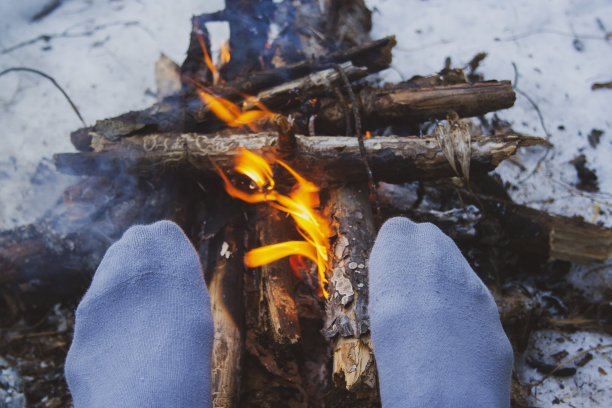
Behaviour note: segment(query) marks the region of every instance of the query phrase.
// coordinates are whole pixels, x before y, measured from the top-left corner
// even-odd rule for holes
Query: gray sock
[[[210,356],[214,332],[208,296],[197,254],[184,234],[176,224],[165,221],[148,226],[131,227],[119,241],[110,247],[96,272],[90,287],[77,309],[74,338],[65,364],[65,374],[76,407],[202,407],[210,405]]]
[[[472,270],[452,240],[432,224],[417,224],[405,218],[395,218],[386,222],[380,230],[370,257],[370,301],[371,332],[378,369],[383,407],[510,407],[510,382],[513,357],[511,346],[501,326],[496,305],[487,288]]]

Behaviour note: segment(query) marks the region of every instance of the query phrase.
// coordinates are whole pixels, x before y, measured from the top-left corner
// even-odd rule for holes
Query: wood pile
[[[186,61],[173,74],[181,89],[147,109],[101,120],[70,135],[78,152],[57,154],[54,158],[58,170],[86,177],[65,192],[63,209],[31,225],[0,233],[0,284],[68,294],[82,290],[107,247],[131,225],[168,217],[182,226],[200,254],[210,292],[216,333],[213,354],[213,403],[215,407],[268,407],[379,406],[375,362],[370,339],[368,313],[368,256],[381,221],[396,214],[437,224],[457,241],[484,280],[496,294],[502,320],[517,350],[524,346],[529,330],[542,313],[535,304],[516,300],[526,296],[504,284],[524,274],[549,274],[551,261],[589,262],[607,260],[612,254],[612,232],[580,220],[551,215],[513,203],[489,172],[523,146],[546,146],[543,139],[513,132],[507,125],[485,122],[480,127],[464,119],[511,107],[516,97],[509,81],[485,81],[460,69],[445,68],[438,74],[380,86],[374,74],[390,67],[395,38],[370,39],[371,16],[363,1],[313,1],[227,0],[224,11],[195,17]],[[245,268],[243,254],[254,247],[299,238],[291,219],[267,205],[245,205],[225,195],[218,173],[231,174],[240,147],[270,159],[279,158],[321,188],[321,211],[332,226],[327,300],[317,296],[308,264],[299,280],[288,257],[257,268]],[[263,107],[272,112],[249,126],[234,127],[219,118],[199,93],[201,89],[246,111]],[[231,61],[215,70],[204,62],[211,49],[205,23],[226,20],[230,27]],[[271,25],[281,27],[277,37],[270,37]]]

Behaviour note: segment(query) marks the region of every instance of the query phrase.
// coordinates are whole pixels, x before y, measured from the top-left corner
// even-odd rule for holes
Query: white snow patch
[[[394,81],[416,75],[434,74],[442,68],[446,57],[451,57],[454,66],[465,66],[478,51],[489,53],[480,68],[486,79],[515,80],[514,62],[517,68],[517,88],[538,104],[553,147],[539,170],[530,176],[546,150],[542,148],[522,149],[516,158],[527,170],[505,161],[497,171],[510,186],[509,191],[515,201],[554,213],[572,216],[577,215],[612,227],[612,117],[608,108],[612,103],[612,90],[591,91],[591,83],[611,81],[612,39],[606,39],[606,34],[612,31],[612,3],[608,0],[552,0],[536,2],[525,0],[495,1],[469,0],[458,2],[434,0],[405,3],[395,0],[368,0],[367,4],[374,9],[373,38],[396,34],[398,45],[394,50],[393,69],[383,74],[387,80]],[[500,117],[511,122],[515,130],[538,136],[546,136],[535,109],[525,96],[519,93],[514,107],[500,112]],[[595,194],[578,191],[574,188],[578,181],[576,170],[569,161],[581,154],[586,156],[587,166],[595,171],[599,180],[600,192]],[[587,139],[593,128],[604,131],[599,146],[592,148]]]

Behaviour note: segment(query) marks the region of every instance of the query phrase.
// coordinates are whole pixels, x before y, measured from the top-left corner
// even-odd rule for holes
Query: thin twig
[[[516,92],[526,98],[528,102],[532,105],[538,116],[541,124],[541,126],[545,133],[547,141],[550,141],[551,134],[549,132],[545,124],[544,118],[539,107],[535,101],[527,94],[521,90],[517,87],[519,75],[518,70],[516,63],[512,62],[513,67],[515,75],[514,79],[513,88]],[[541,165],[548,156],[550,150],[550,146],[538,161],[534,168],[526,177],[518,182],[524,182],[532,176],[537,172]]]
[[[14,51],[20,48],[42,41],[48,42],[52,39],[61,38],[70,38],[87,37],[91,36],[96,32],[114,26],[123,26],[128,27],[133,26],[137,26],[150,35],[153,36],[151,32],[144,27],[137,21],[128,21],[124,22],[118,21],[120,22],[113,22],[106,24],[101,24],[85,30],[81,32],[73,33],[69,32],[70,29],[79,26],[80,24],[74,25],[61,33],[53,34],[42,34],[37,37],[30,39],[0,50],[0,55],[6,54]]]
[[[547,129],[547,128],[545,124],[543,116],[540,110],[538,105],[536,103],[531,97],[521,90],[515,87],[514,88],[515,91],[523,96],[528,100],[535,110],[539,118],[542,127],[545,133],[547,140],[549,139],[551,135]]]
[[[355,131],[358,141],[361,158],[367,174],[369,187],[375,202],[376,218],[380,223],[381,212],[379,199],[377,189],[374,180],[372,172],[367,159],[367,154],[364,143],[361,119],[359,112],[359,109],[356,98],[349,80],[341,66],[334,63],[334,67],[341,77],[347,89],[347,92],[351,101],[355,127]]]
[[[71,99],[61,86],[58,84],[54,78],[38,70],[26,67],[12,67],[0,72],[0,77],[10,72],[28,72],[36,74],[41,76],[51,81],[54,86],[62,93],[71,106],[83,125],[83,127],[87,127],[87,124],[85,122],[78,109]]]
[[[608,194],[602,193],[598,194],[594,193],[587,193],[579,190],[561,181],[551,177],[548,178],[552,181],[574,194],[580,196],[589,200],[594,203],[600,204],[600,205],[608,207],[612,207],[612,203],[603,200],[612,198]]]

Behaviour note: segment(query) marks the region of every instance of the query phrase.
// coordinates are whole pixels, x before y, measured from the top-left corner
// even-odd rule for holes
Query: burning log
[[[473,83],[446,83],[435,85],[439,76],[420,78],[380,88],[365,85],[356,95],[365,126],[371,129],[381,126],[415,124],[427,120],[445,118],[450,111],[456,111],[460,117],[478,116],[488,112],[511,107],[515,100],[515,94],[509,81],[492,81]],[[81,151],[91,151],[96,139],[103,138],[109,141],[116,141],[127,136],[160,132],[213,129],[214,116],[209,106],[198,99],[184,106],[182,102],[172,98],[141,112],[130,112],[119,117],[98,121],[93,128],[84,128],[72,133],[71,138],[76,148]],[[299,108],[295,106],[294,98],[302,101],[323,96],[318,110],[312,113],[318,115],[315,124],[317,129],[330,133],[345,133],[345,110],[349,108],[336,98],[327,97],[331,89],[340,88],[341,81],[337,70],[329,68],[262,91],[253,98],[246,100],[243,107],[245,111],[253,107],[253,101],[264,104],[267,108],[300,117]],[[366,69],[348,64],[342,67],[351,81],[361,78],[368,73]],[[214,88],[210,91],[216,95],[227,97],[237,93],[230,89],[220,92]],[[300,130],[306,132],[308,118],[304,118],[304,124]]]
[[[326,212],[335,229],[335,241],[330,251],[332,258],[330,265],[332,275],[329,281],[330,293],[326,308],[326,317],[324,327],[324,335],[333,340],[333,372],[336,383],[353,392],[366,392],[374,401],[378,399],[375,361],[369,331],[369,320],[367,308],[368,300],[368,258],[376,233],[369,198],[368,185],[360,184],[344,186],[331,190]]]
[[[269,314],[269,322],[274,340],[279,346],[294,346],[301,340],[301,332],[295,298],[293,278],[288,258],[283,258],[261,266],[261,277],[263,285],[263,293]],[[288,240],[291,229],[294,229],[290,219],[284,216],[279,211],[263,206],[257,213],[256,232],[262,246],[269,245]]]
[[[92,144],[97,152],[55,154],[54,159],[57,169],[72,174],[115,174],[118,169],[132,168],[142,174],[155,174],[162,170],[191,166],[207,177],[216,174],[215,165],[226,170],[232,168],[238,148],[245,148],[258,153],[271,154],[278,138],[276,132],[227,136],[192,134],[158,134],[141,137],[125,138],[118,142],[110,142],[103,138],[95,138]],[[434,136],[416,137],[385,136],[364,140],[369,162],[377,181],[399,182],[419,179],[432,180],[455,175]],[[296,135],[296,146],[293,158],[288,162],[295,170],[304,174],[310,174],[324,185],[349,180],[363,180],[365,173],[362,165],[357,139],[352,137],[317,136],[311,137]],[[475,174],[492,170],[501,162],[516,152],[519,147],[545,144],[545,139],[515,134],[503,136],[492,136],[472,135],[471,172]]]

